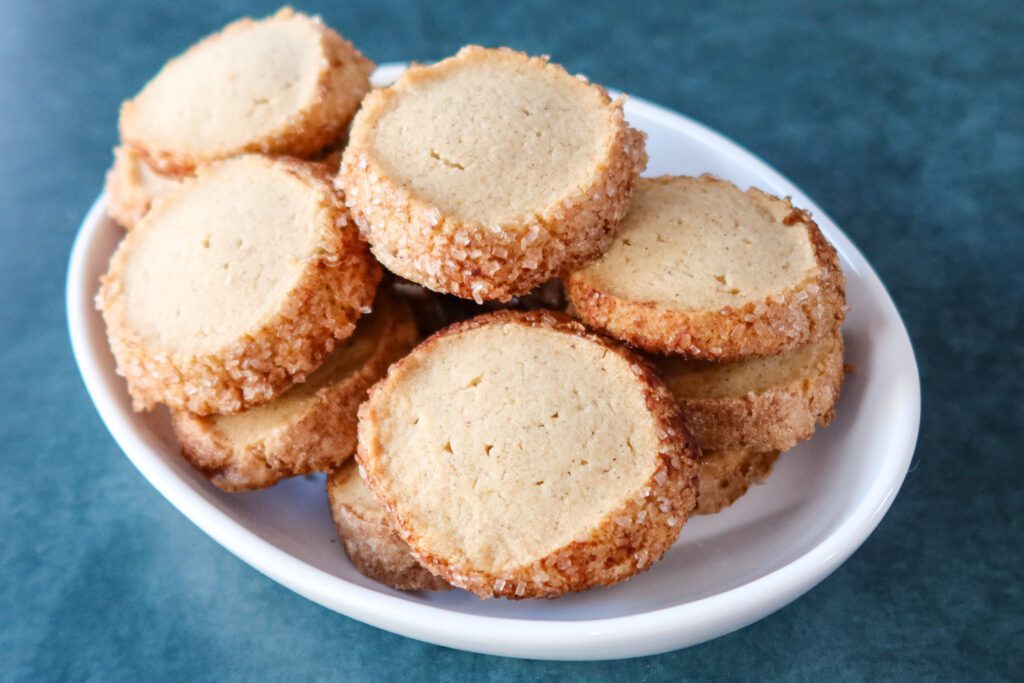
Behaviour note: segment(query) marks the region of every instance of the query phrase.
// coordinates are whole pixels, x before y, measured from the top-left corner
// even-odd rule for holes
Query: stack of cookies
[[[170,61],[120,112],[121,140],[107,184],[110,216],[130,230],[109,263],[97,301],[106,320],[110,345],[137,409],[148,410],[158,403],[169,406],[184,456],[222,489],[239,490],[268,486],[285,477],[322,471],[345,462],[356,445],[356,411],[370,386],[419,340],[410,310],[384,292],[374,297],[383,272],[360,237],[332,180],[348,125],[370,87],[371,62],[321,21],[286,9],[263,21],[241,19]]]
[[[108,181],[110,215],[130,230],[113,256],[97,297],[117,364],[138,411],[168,405],[184,458],[227,492],[261,488],[293,476],[326,471],[328,502],[346,552],[363,574],[402,590],[466,589],[482,597],[551,597],[621,581],[653,565],[672,546],[690,515],[716,513],[768,475],[777,456],[831,420],[842,379],[843,278],[837,257],[809,215],[783,200],[709,176],[645,178],[645,139],[623,117],[623,101],[544,58],[472,46],[432,66],[413,66],[391,87],[370,91],[370,62],[321,21],[285,9],[265,20],[240,20],[174,59],[121,110],[121,140]]]

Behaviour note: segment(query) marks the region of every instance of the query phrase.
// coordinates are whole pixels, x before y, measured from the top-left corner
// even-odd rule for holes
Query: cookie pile
[[[650,567],[672,546],[690,515],[719,512],[768,475],[777,456],[830,421],[842,381],[843,277],[837,257],[808,214],[786,201],[709,176],[641,178],[647,160],[644,135],[625,122],[622,99],[542,58],[472,45],[431,66],[413,66],[390,87],[370,91],[371,62],[321,21],[286,8],[266,19],[237,21],[171,60],[120,112],[121,139],[107,183],[110,216],[127,229],[96,295],[118,367],[137,411],[167,405],[184,458],[223,491],[264,488],[288,477],[326,471],[328,500],[344,549],[361,573],[401,590],[465,589],[483,597],[551,597],[618,582]]]
[[[610,248],[597,260],[564,278],[568,299],[577,316],[591,327],[647,352],[682,409],[685,424],[702,450],[699,514],[718,512],[768,475],[778,454],[812,435],[817,425],[830,423],[843,378],[843,341],[839,330],[846,311],[843,275],[835,249],[828,243],[808,213],[755,188],[744,192],[726,181],[707,175],[696,178],[671,176],[640,180],[631,207]]]

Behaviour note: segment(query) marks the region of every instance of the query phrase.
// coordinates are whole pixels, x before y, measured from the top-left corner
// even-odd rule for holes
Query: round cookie
[[[425,567],[448,582],[484,597],[548,597],[621,581],[649,567],[673,544],[695,503],[696,449],[681,422],[678,406],[651,367],[626,349],[587,331],[566,316],[545,311],[525,312],[501,311],[453,325],[427,340],[391,368],[360,409],[358,459],[375,499],[387,510],[393,527]]]
[[[745,494],[751,485],[762,483],[770,474],[779,455],[779,451],[759,452],[736,450],[703,451],[699,465],[697,506],[692,514],[699,515],[708,515],[717,513],[729,506]]]
[[[263,20],[241,19],[196,44],[177,58],[170,60],[139,94],[122,105],[119,124],[122,140],[145,156],[154,169],[173,175],[187,174],[199,164],[248,152],[308,157],[336,139],[349,122],[369,88],[373,64],[320,20],[286,8]]]
[[[634,181],[646,164],[643,135],[624,121],[621,100],[612,102],[603,88],[569,75],[562,67],[511,50],[467,46],[455,56],[430,66],[413,66],[391,87],[372,91],[355,118],[338,179],[354,218],[379,261],[392,272],[436,291],[473,299],[506,301],[596,257],[609,245],[615,227],[627,210]]]
[[[810,438],[818,425],[826,426],[831,421],[844,377],[843,338],[837,329],[826,337],[780,355],[719,363],[687,360],[673,356],[655,357],[651,359],[682,409],[686,425],[700,447],[707,450],[787,451],[800,441]]]
[[[288,159],[248,155],[208,166],[155,206],[124,239],[113,256],[97,297],[119,373],[125,377],[136,410],[148,410],[156,403],[199,414],[238,412],[271,399],[317,368],[338,341],[349,336],[364,308],[368,309],[381,274],[320,165]]]
[[[335,348],[322,365],[305,380],[271,401],[237,414],[200,416],[182,411],[172,412],[174,429],[185,458],[221,489],[235,491],[266,487],[283,478],[330,470],[349,458],[356,446],[357,411],[371,385],[384,375],[389,365],[407,353],[419,341],[415,320],[404,302],[384,288],[378,294],[372,313],[360,319],[354,334]]]
[[[432,574],[417,562],[407,545],[391,528],[386,513],[374,499],[359,473],[356,461],[350,460],[330,474],[327,481],[328,500],[337,531],[346,553],[356,568],[365,576],[396,589],[410,591],[443,591],[452,589],[450,585]]]
[[[827,335],[839,327],[845,315],[844,278],[835,249],[826,240],[808,213],[794,208],[788,199],[779,199],[754,188],[743,192],[727,181],[706,175],[697,178],[674,176],[640,179],[629,214],[623,221],[613,243],[600,259],[565,278],[568,297],[576,314],[588,324],[649,352],[717,360],[731,360],[749,356],[778,354]]]
[[[107,174],[105,188],[108,195],[107,211],[109,216],[124,228],[131,229],[149,210],[154,200],[171,192],[180,185],[180,178],[163,175],[151,169],[141,156],[129,147],[121,145],[114,149],[115,162]]]

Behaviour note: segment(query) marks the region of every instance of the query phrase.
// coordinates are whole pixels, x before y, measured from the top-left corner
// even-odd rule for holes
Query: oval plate
[[[848,360],[857,370],[848,376],[833,424],[779,459],[773,475],[721,514],[691,519],[673,549],[652,569],[625,583],[547,601],[482,600],[460,590],[442,594],[404,594],[360,576],[340,550],[326,501],[323,477],[296,478],[264,491],[227,495],[209,484],[180,458],[165,409],[142,415],[131,412],[130,401],[106,343],[103,321],[92,305],[99,279],[123,232],[105,216],[106,197],[100,196],[84,219],[72,251],[67,281],[67,312],[74,355],[93,402],[117,443],[151,484],[197,526],[235,555],[277,582],[326,607],[379,628],[440,645],[496,655],[556,659],[608,659],[647,655],[696,644],[745,626],[786,605],[829,575],[861,545],[887,512],[908,470],[916,441],[920,414],[920,383],[912,347],[897,310],[871,266],[835,223],[792,183],[740,146],[693,120],[634,97],[625,107],[628,121],[648,134],[649,175],[715,173],[743,187],[754,185],[809,209],[842,258],[851,309],[844,328]],[[376,85],[391,83],[403,70],[404,64],[380,66],[373,79]]]

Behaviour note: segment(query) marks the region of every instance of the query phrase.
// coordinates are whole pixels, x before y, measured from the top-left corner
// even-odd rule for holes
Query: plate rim
[[[169,502],[211,538],[259,572],[316,603],[376,627],[430,643],[487,654],[548,659],[608,659],[648,655],[694,645],[738,629],[773,613],[823,581],[859,548],[887,513],[909,470],[919,432],[921,395],[919,370],[907,329],[888,291],[865,257],[834,221],[796,185],[743,146],[687,116],[638,97],[629,96],[629,108],[742,160],[744,168],[772,185],[790,189],[795,203],[811,211],[846,261],[868,287],[870,296],[898,326],[896,333],[903,348],[894,351],[908,357],[904,420],[892,426],[888,455],[867,490],[845,517],[812,548],[775,570],[723,592],[678,605],[623,616],[580,620],[544,620],[476,615],[413,602],[360,586],[317,568],[276,547],[221,512],[199,492],[178,476],[136,432],[135,424],[117,408],[112,388],[103,380],[86,332],[96,283],[87,283],[85,277],[92,239],[106,210],[106,192],[95,200],[78,229],[69,259],[65,294],[68,325],[74,357],[92,401],[111,436],[133,464]],[[376,82],[390,81],[406,68],[406,63],[381,64],[373,76]]]

